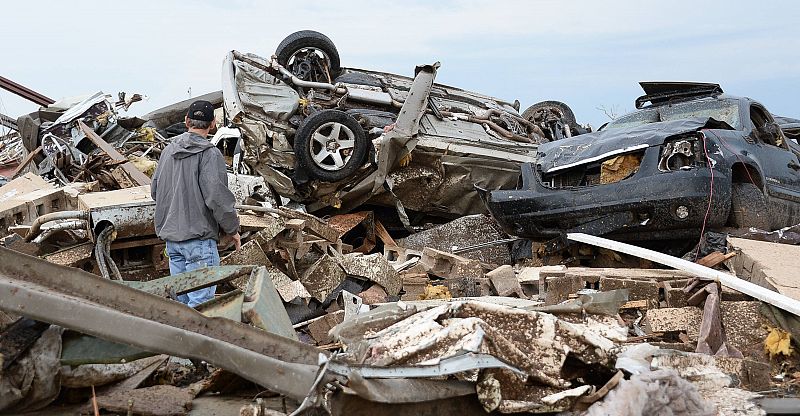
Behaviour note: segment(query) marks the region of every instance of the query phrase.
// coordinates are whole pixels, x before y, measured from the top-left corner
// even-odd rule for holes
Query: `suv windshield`
[[[663,105],[645,109],[628,114],[608,123],[605,129],[633,127],[651,123],[692,118],[713,118],[718,121],[722,121],[737,129],[741,128],[738,105],[735,101],[722,99],[710,99]]]

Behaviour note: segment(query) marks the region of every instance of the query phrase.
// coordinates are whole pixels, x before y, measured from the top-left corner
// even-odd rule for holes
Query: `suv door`
[[[755,142],[753,149],[757,156],[764,175],[768,206],[773,228],[780,228],[800,222],[800,162],[796,153],[791,151],[786,139],[770,114],[761,106],[753,103],[750,107],[750,119],[752,127],[750,138]]]

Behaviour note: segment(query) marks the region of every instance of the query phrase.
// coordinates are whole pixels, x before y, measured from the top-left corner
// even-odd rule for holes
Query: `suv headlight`
[[[700,141],[697,136],[690,136],[688,137],[683,137],[666,142],[663,146],[658,166],[659,170],[663,172],[682,170],[687,170],[702,165],[702,150]]]

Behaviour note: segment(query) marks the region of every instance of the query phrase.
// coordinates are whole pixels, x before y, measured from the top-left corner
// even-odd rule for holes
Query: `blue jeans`
[[[169,259],[170,274],[174,275],[199,269],[206,267],[220,265],[220,260],[217,248],[217,242],[212,239],[204,240],[195,239],[178,242],[166,241],[166,248]],[[195,307],[200,304],[214,298],[216,287],[215,285],[177,296],[179,301],[191,307]]]

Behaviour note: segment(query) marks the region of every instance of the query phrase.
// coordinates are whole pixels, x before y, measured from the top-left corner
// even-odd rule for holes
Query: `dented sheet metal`
[[[321,352],[308,345],[287,339],[222,318],[208,318],[182,304],[136,290],[82,271],[56,265],[2,248],[0,252],[0,308],[102,338],[135,346],[146,350],[207,361],[275,391],[297,399],[304,399],[313,384],[317,373],[317,358]],[[283,374],[279,380],[273,376],[277,373]]]
[[[711,127],[716,128],[724,127],[731,128],[725,124],[710,118],[694,118],[650,124],[628,128],[609,129],[543,144],[539,148],[539,156],[538,163],[544,173],[548,173],[580,164],[602,160],[617,155],[645,148],[649,146],[660,146],[667,137]]]
[[[223,95],[225,102],[225,109],[229,119],[234,120],[245,133],[250,141],[248,145],[254,150],[266,143],[265,139],[278,139],[270,128],[273,123],[279,123],[282,128],[288,128],[287,120],[297,111],[300,98],[297,92],[290,86],[262,70],[241,60],[235,60],[232,52],[227,54],[223,64]],[[248,53],[247,57],[266,66],[268,62],[264,59]],[[257,151],[252,154],[258,155]],[[282,140],[287,141],[284,136]]]

